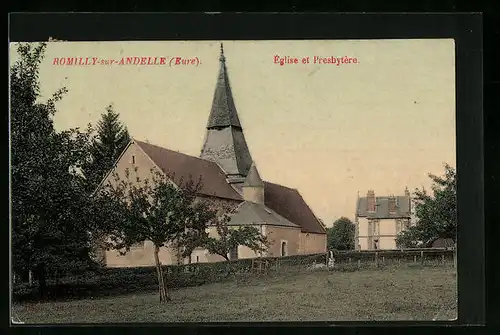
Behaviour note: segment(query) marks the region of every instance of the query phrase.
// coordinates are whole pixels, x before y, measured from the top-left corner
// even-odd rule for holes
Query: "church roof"
[[[287,219],[277,213],[271,209],[262,204],[245,201],[240,205],[236,211],[231,217],[229,225],[247,225],[258,224],[301,228],[298,225],[293,223]]]
[[[210,114],[207,125],[207,128],[214,128],[232,126],[241,128],[241,126],[237,113],[231,89],[228,76],[225,59],[221,43],[220,68]]]
[[[186,181],[192,178],[195,182],[201,177],[203,186],[199,194],[237,200],[241,200],[241,196],[225,181],[225,174],[216,163],[198,158],[140,141],[135,141],[141,148],[154,162],[164,173],[170,174],[174,174],[174,182],[179,182],[182,177]]]
[[[140,141],[134,141],[152,160],[162,171],[168,174],[174,174],[174,182],[179,181],[181,177],[185,179],[193,178],[196,182],[201,176],[203,187],[199,194],[203,195],[219,197],[220,198],[243,201],[241,194],[236,191],[226,180],[226,176],[223,171],[216,163],[167,149],[154,145]],[[313,233],[327,233],[315,216],[298,191],[281,185],[267,182],[264,181],[264,194],[265,206],[289,221],[300,226],[302,232]]]
[[[252,164],[249,171],[244,183],[243,186],[256,187],[264,187],[264,184],[260,176],[254,163],[252,163]]]
[[[280,185],[264,181],[265,188],[264,193],[265,205],[272,209],[292,222],[301,226],[303,232],[312,233],[326,233],[325,229],[297,190]]]

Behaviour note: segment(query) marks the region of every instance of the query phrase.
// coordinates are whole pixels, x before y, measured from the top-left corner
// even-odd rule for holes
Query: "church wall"
[[[295,255],[299,254],[300,242],[300,227],[291,227],[269,226],[265,226],[266,230],[265,234],[268,238],[270,245],[265,255],[272,257],[277,257],[281,256],[282,241],[286,243],[286,255]]]
[[[327,234],[306,233],[300,232],[300,254],[311,254],[327,252]]]
[[[246,187],[242,187],[243,193],[243,197],[245,201],[248,201],[261,204],[264,204],[264,199],[265,201],[264,194],[264,187],[254,187],[244,186]]]
[[[125,173],[126,169],[129,169],[130,176],[130,180],[135,180],[137,176],[143,180],[151,178],[151,169],[156,169],[155,165],[147,155],[139,148],[137,144],[131,143],[123,154],[113,170],[114,173],[118,174],[121,179],[125,179]],[[113,173],[110,173],[106,178],[103,184],[104,185],[109,182],[114,185],[115,183]],[[135,172],[135,168],[137,171]]]
[[[114,170],[121,178],[125,178],[125,171],[128,167],[130,174],[130,179],[135,180],[136,175],[143,180],[152,178],[151,169],[157,168],[147,155],[134,143],[130,144],[117,163]],[[109,267],[123,267],[150,266],[154,266],[154,247],[151,242],[147,241],[144,243],[132,248],[126,255],[122,256],[115,250],[104,251],[104,263]],[[210,202],[211,205],[223,211],[234,209],[240,202],[235,200],[217,198],[213,197],[200,196],[199,198]],[[171,248],[161,248],[159,254],[160,262],[165,265],[177,264],[177,251]],[[105,185],[108,181],[114,184],[114,177],[111,173],[104,181]],[[216,261],[215,257],[208,255],[208,261]],[[135,167],[137,167],[137,172],[133,172]],[[181,261],[187,263],[188,259]]]
[[[115,250],[106,251],[106,267],[130,267],[151,266],[155,266],[154,253],[154,244],[150,241],[146,241],[131,248],[129,252],[122,256]],[[164,265],[168,265],[177,264],[176,252],[171,248],[161,247],[159,253],[160,262]]]

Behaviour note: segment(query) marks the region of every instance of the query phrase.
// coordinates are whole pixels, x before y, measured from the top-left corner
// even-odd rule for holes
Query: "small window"
[[[134,163],[135,165],[135,156],[133,155],[131,159],[133,165]]]
[[[281,244],[281,256],[287,256],[287,245],[286,241],[282,241]]]
[[[199,263],[199,256],[196,256],[196,262]]]

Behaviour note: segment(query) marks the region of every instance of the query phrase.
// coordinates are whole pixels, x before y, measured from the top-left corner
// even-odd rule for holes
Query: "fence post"
[[[441,259],[442,257],[442,263],[445,264],[445,256],[443,253]]]
[[[424,252],[425,251],[421,250],[421,264],[424,265]]]
[[[361,262],[359,258],[357,263],[358,269],[361,267]]]
[[[28,277],[29,286],[32,286],[33,284],[33,279],[32,272],[30,269],[28,273],[29,279]]]
[[[378,266],[378,252],[375,252],[375,264],[377,268]]]
[[[351,263],[351,258],[349,256],[348,261],[350,265]]]
[[[417,257],[418,256],[414,255],[414,263],[417,263]]]
[[[385,256],[383,256],[382,259],[383,263],[382,261],[383,265],[385,265]]]

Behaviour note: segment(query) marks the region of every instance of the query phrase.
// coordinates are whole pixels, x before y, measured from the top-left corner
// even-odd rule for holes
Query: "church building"
[[[242,225],[256,226],[271,243],[267,251],[257,254],[245,246],[240,246],[228,255],[232,259],[322,253],[327,251],[326,230],[296,189],[262,180],[257,167],[253,160],[246,142],[242,125],[239,119],[230,86],[224,53],[221,44],[220,67],[211,109],[206,127],[204,143],[199,157],[191,156],[138,140],[132,139],[99,187],[113,181],[113,172],[123,177],[126,170],[136,170],[141,179],[151,178],[151,170],[155,170],[166,175],[173,176],[174,183],[191,178],[197,180],[201,177],[203,185],[198,196],[222,208],[231,209],[233,213],[229,225],[235,228]],[[129,252],[122,256],[116,250],[105,251],[103,257],[107,267],[154,266],[153,246],[151,242],[146,241],[131,248]],[[199,248],[192,253],[190,259],[180,259],[178,251],[173,247],[160,248],[159,256],[162,264],[172,264],[223,261],[221,256],[211,254],[206,250]],[[209,227],[210,236],[217,236],[215,227]]]

